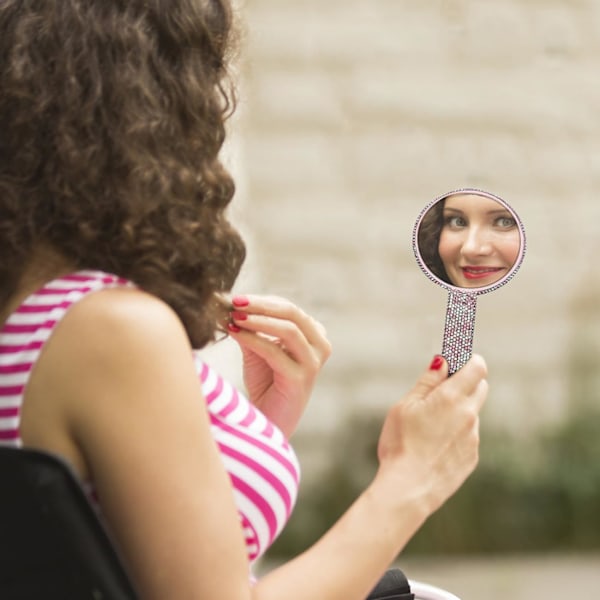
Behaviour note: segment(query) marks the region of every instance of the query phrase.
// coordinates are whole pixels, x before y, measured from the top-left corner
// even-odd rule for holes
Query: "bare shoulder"
[[[114,288],[92,293],[74,305],[64,317],[53,336],[62,366],[76,368],[78,373],[101,377],[105,386],[104,377],[108,368],[113,375],[126,369],[134,376],[136,366],[146,371],[151,364],[173,360],[191,359],[191,347],[182,323],[173,309],[160,299],[138,289],[126,288]]]
[[[112,375],[117,374],[121,369],[134,364],[138,355],[147,365],[153,353],[163,354],[166,347],[189,354],[190,348],[184,328],[176,314],[166,303],[149,294],[134,288],[111,288],[92,293],[72,305],[54,329],[37,362],[29,387],[35,389],[39,380],[44,390],[56,391],[56,396],[65,396],[69,385],[78,387],[76,395],[81,396],[81,389],[86,377],[104,378],[109,368]]]
[[[162,339],[164,335],[186,336],[181,323],[173,309],[160,299],[138,289],[126,288],[112,288],[90,294],[72,307],[64,318],[61,327],[66,333],[75,334],[83,343],[90,336],[97,340],[108,337],[115,342],[140,341],[148,341],[157,336]],[[111,350],[118,351],[117,343]]]
[[[162,300],[137,289],[116,288],[94,292],[74,305],[65,316],[50,340],[54,345],[48,353],[55,377],[54,385],[61,390],[64,397],[73,399],[78,408],[97,410],[99,401],[106,403],[127,396],[130,402],[135,402],[135,389],[147,389],[153,380],[165,373],[170,375],[194,372],[191,348],[184,327],[175,312]],[[83,396],[90,400],[87,404],[80,401]]]

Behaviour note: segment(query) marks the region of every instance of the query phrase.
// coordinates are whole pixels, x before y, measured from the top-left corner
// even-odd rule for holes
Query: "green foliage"
[[[600,411],[590,409],[573,416],[560,427],[533,440],[516,439],[506,434],[487,432],[482,435],[481,459],[478,468],[457,494],[426,522],[405,550],[405,555],[489,553],[561,550],[600,550]],[[334,445],[340,452],[333,455],[330,467],[322,478],[308,489],[303,489],[295,512],[287,528],[268,554],[271,559],[281,560],[297,554],[307,548],[323,534],[368,484],[376,469],[376,444],[380,423],[362,417],[349,424]]]

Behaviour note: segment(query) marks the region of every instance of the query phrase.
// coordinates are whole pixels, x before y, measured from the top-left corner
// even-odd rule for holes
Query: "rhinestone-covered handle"
[[[472,354],[476,309],[476,294],[454,290],[449,290],[443,341],[442,354],[449,364],[449,374],[456,372],[468,361]]]

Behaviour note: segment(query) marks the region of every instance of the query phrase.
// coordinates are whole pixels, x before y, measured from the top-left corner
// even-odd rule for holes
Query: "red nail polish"
[[[440,355],[435,355],[430,365],[430,370],[434,370],[435,371],[440,370],[444,363],[444,358]]]
[[[232,300],[232,304],[237,307],[245,307],[249,305],[249,299],[245,296],[234,296]]]
[[[233,320],[242,321],[247,320],[248,316],[246,313],[241,312],[237,311],[234,311],[230,313]]]
[[[239,333],[241,330],[241,328],[232,323],[227,324],[227,328],[230,332],[235,333]]]

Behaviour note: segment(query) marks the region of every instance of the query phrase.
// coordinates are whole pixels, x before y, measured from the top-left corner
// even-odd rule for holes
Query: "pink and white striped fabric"
[[[299,466],[293,450],[281,432],[235,388],[224,380],[195,353],[194,359],[209,412],[212,433],[220,450],[221,456],[232,483],[233,493],[244,532],[249,561],[253,561],[262,555],[282,530],[290,515],[297,496],[299,481]],[[74,303],[93,291],[132,284],[116,276],[96,271],[81,271],[52,281],[28,298],[9,318],[0,332],[0,444],[21,447],[19,427],[24,391],[32,369],[45,343],[49,338],[55,326]]]

